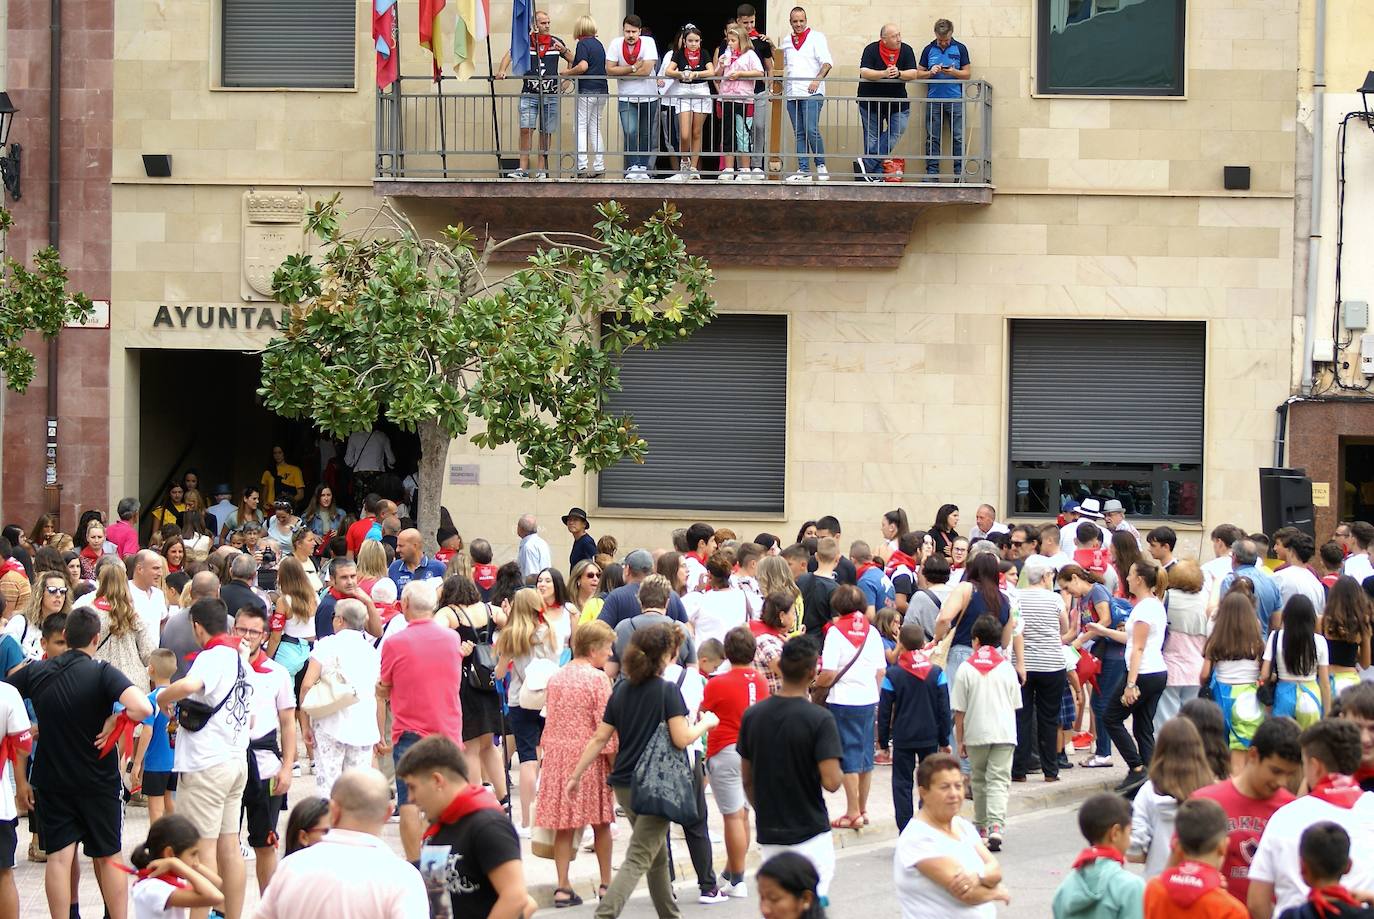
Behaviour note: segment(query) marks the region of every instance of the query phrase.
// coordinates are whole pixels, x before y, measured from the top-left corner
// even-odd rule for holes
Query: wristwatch
[[[1127,683],[1124,689],[1134,689],[1138,688],[1136,683]]]

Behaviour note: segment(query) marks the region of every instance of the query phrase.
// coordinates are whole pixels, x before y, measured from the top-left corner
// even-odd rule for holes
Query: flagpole
[[[497,162],[497,176],[501,178],[501,145],[498,114],[495,87],[495,72],[490,34],[490,22],[487,26],[486,45],[489,73],[488,78],[490,99],[493,122],[493,132],[496,158]]]
[[[401,14],[399,1],[394,7],[395,13],[393,20],[393,43],[392,52],[394,56],[396,69],[396,77],[393,83],[393,135],[396,148],[396,175],[404,176],[404,148],[402,107],[403,101],[403,82],[401,64]]]
[[[438,69],[435,79],[438,96],[440,146],[441,164],[444,179],[448,177],[447,158],[447,139],[445,122],[444,99],[442,88],[443,75],[442,69]],[[435,67],[440,68],[439,61],[435,60]]]

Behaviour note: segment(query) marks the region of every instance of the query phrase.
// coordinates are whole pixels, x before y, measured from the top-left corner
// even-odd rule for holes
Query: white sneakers
[[[626,173],[625,177],[627,181],[649,181],[650,177],[646,166],[632,166]]]
[[[808,183],[812,181],[812,178],[809,172],[798,172],[788,176],[785,181],[789,183],[797,184],[802,183]]]
[[[735,181],[735,169],[727,167],[726,169],[722,170],[717,177],[717,181],[722,182],[730,182]],[[745,180],[744,176],[748,174],[748,170],[741,170],[741,181]]]
[[[1080,765],[1085,768],[1110,768],[1113,764],[1110,756],[1102,756],[1094,755]]]
[[[818,182],[824,182],[829,181],[830,177],[826,166],[822,165],[818,165],[815,180]]]

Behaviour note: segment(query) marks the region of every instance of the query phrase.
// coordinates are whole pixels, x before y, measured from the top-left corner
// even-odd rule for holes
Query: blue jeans
[[[392,752],[393,762],[398,764],[406,752],[417,742],[423,738],[415,732],[405,731],[394,742]],[[398,775],[395,780],[398,807],[409,803],[407,790],[402,778]]]
[[[953,176],[962,175],[963,137],[963,99],[945,101],[928,101],[926,105],[925,118],[926,136],[925,140],[926,166],[927,175],[939,175],[941,162],[938,158],[941,153],[942,130],[945,122],[949,122],[952,142]]]
[[[970,645],[951,644],[944,669],[949,686],[953,687],[959,668],[972,656],[973,650]],[[960,758],[961,770],[965,775],[969,774],[971,766],[967,758]],[[951,725],[954,719],[951,712]]]
[[[1106,728],[1106,711],[1113,689],[1123,682],[1127,670],[1124,657],[1106,657],[1101,660],[1102,668],[1098,676],[1098,689],[1093,692],[1091,705],[1095,716],[1096,730],[1095,755],[1109,758],[1111,754],[1111,740]],[[1117,688],[1117,695],[1122,691]]]
[[[914,805],[914,773],[921,760],[936,753],[938,748],[912,748],[894,747],[892,754],[892,775],[891,786],[894,808],[894,814],[899,831],[903,830],[913,817]]]
[[[622,131],[625,153],[625,166],[627,170],[635,166],[648,167],[650,158],[648,154],[652,150],[657,123],[657,113],[659,102],[655,100],[618,100],[618,113]]]
[[[824,146],[819,127],[820,112],[824,102],[824,96],[817,95],[811,97],[787,100],[787,109],[794,131],[798,161],[798,171],[804,173],[808,172],[808,152],[818,169],[824,166]]]
[[[910,113],[892,104],[882,103],[869,105],[861,105],[860,110],[863,131],[865,156],[864,163],[865,170],[869,175],[881,174],[881,161],[888,158],[902,137],[907,127]]]

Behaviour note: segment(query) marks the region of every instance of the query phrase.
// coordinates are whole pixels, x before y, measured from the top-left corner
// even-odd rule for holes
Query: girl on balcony
[[[698,180],[704,124],[711,105],[708,81],[715,73],[714,66],[702,47],[703,37],[696,25],[688,24],[682,32],[682,46],[674,51],[667,67],[666,76],[678,82],[678,105],[680,160],[680,172],[668,177],[668,181]]]
[[[763,68],[746,28],[736,25],[726,32],[727,47],[720,59],[722,80],[719,85],[721,104],[721,137],[724,156],[719,181],[735,181],[736,169],[741,180],[750,180],[749,168],[754,110],[754,80],[764,76]]]

